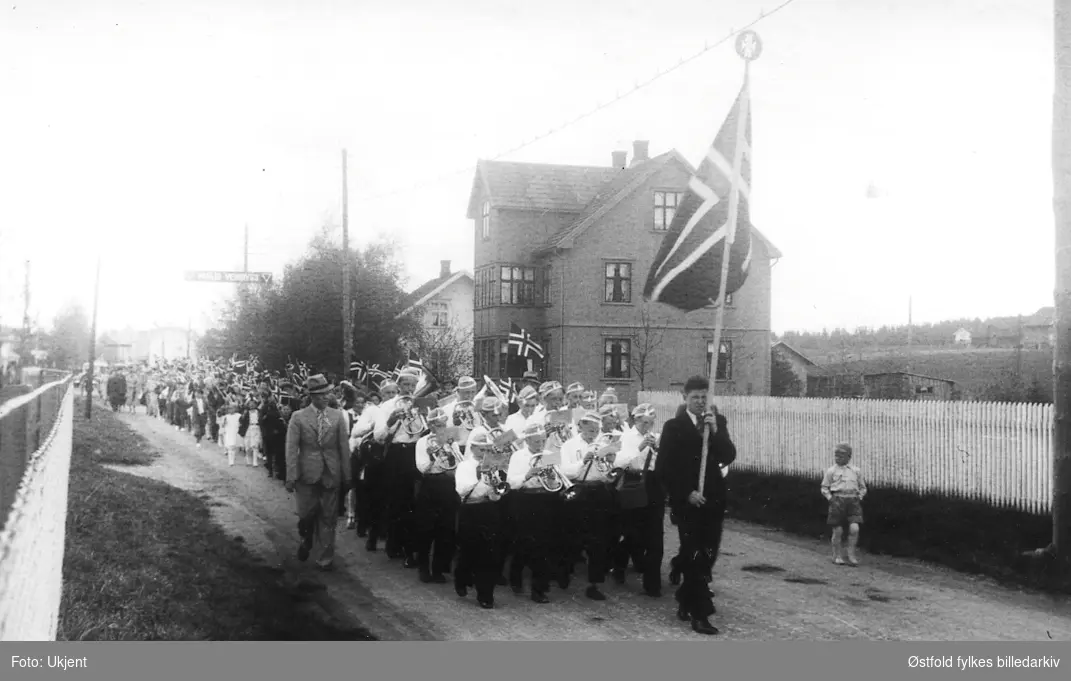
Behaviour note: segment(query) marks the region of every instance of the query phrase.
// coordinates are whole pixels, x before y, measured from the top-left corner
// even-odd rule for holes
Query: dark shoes
[[[404,563],[404,567],[408,569],[413,569],[418,567],[418,563],[416,558],[412,556],[406,556]]]
[[[455,591],[459,597],[463,598],[467,597],[468,592],[467,587],[461,584],[455,583]]]
[[[486,609],[494,609],[494,603],[493,599],[488,599],[486,600],[479,600],[478,602],[481,608]]]
[[[442,573],[432,573],[426,570],[420,570],[420,581],[424,583],[428,583],[445,584],[447,581],[445,577]]]
[[[697,633],[710,636],[717,635],[720,631],[711,624],[708,618],[691,618],[691,628]]]
[[[565,573],[556,580],[559,587],[564,590],[569,588],[571,581],[571,576]]]
[[[624,569],[616,568],[612,570],[612,576],[615,583],[619,585],[624,585],[626,580],[626,574]]]
[[[586,597],[592,600],[599,601],[605,601],[606,599],[605,595],[598,589],[596,585],[591,585],[587,587],[585,593]]]
[[[550,599],[542,592],[533,590],[531,594],[531,600],[536,603],[541,604],[549,603]]]
[[[645,595],[653,598],[661,598],[663,594],[660,588],[656,588],[652,589],[645,589],[644,592]]]
[[[514,594],[521,595],[524,589],[522,583],[517,582],[513,582],[509,585]]]
[[[366,542],[365,547],[367,551],[373,552],[377,551],[377,541],[373,538],[369,538]]]
[[[680,621],[688,621],[692,618],[685,607],[679,605],[677,613],[677,616]]]
[[[509,586],[509,581],[504,575],[500,575],[496,581],[497,586]]]
[[[680,586],[681,576],[681,571],[674,566],[669,573],[669,580],[672,585],[676,586]]]

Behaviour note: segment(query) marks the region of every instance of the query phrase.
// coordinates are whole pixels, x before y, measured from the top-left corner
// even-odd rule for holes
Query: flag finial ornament
[[[758,59],[762,51],[762,42],[758,35],[755,31],[749,29],[741,32],[738,36],[735,43],[736,51],[741,58],[748,62]]]

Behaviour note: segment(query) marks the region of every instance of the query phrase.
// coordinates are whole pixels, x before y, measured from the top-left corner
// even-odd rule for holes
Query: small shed
[[[870,399],[923,400],[952,400],[954,381],[935,377],[907,372],[888,372],[882,373],[865,374],[863,378],[865,398]]]

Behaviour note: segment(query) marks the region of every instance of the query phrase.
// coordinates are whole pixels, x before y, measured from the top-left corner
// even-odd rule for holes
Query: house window
[[[659,231],[664,231],[668,229],[671,224],[682,193],[677,192],[655,191],[655,229]]]
[[[501,305],[535,305],[535,268],[512,266],[500,266],[500,273]]]
[[[631,263],[607,263],[605,267],[605,302],[614,303],[631,303]]]
[[[427,318],[427,326],[437,328],[443,328],[449,326],[449,307],[448,303],[442,302],[431,302],[429,306]]]
[[[475,277],[475,288],[474,295],[476,308],[484,308],[489,307],[495,304],[494,297],[494,290],[496,282],[494,275],[497,270],[495,267],[486,267],[477,271]]]
[[[486,201],[482,204],[481,215],[481,229],[482,237],[485,241],[490,239],[490,203]]]
[[[630,377],[630,363],[631,343],[629,339],[616,339],[612,338],[604,340],[604,378],[610,378],[625,379]]]
[[[732,380],[732,341],[721,341],[718,363],[716,380]],[[708,340],[706,352],[706,369],[705,373],[709,376],[709,369],[712,357],[714,342]]]
[[[551,305],[550,290],[551,268],[548,266],[543,269],[543,279],[541,288],[542,290],[542,304],[547,305]]]

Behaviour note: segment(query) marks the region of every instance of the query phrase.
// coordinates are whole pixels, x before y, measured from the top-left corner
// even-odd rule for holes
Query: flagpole
[[[727,233],[724,243],[712,351],[709,369],[710,381],[709,393],[712,397],[716,394],[718,361],[720,356],[720,344],[724,326],[724,313],[731,249],[736,235],[739,206],[739,179],[741,175],[750,102],[749,85],[749,62],[756,58],[761,50],[757,35],[752,31],[745,31],[738,36],[736,43],[737,52],[745,62],[744,89],[736,115],[736,133],[727,224]],[[704,494],[710,434],[711,430],[708,426],[703,432],[703,449],[698,484],[700,495]],[[747,46],[748,37],[753,37],[752,47]]]

